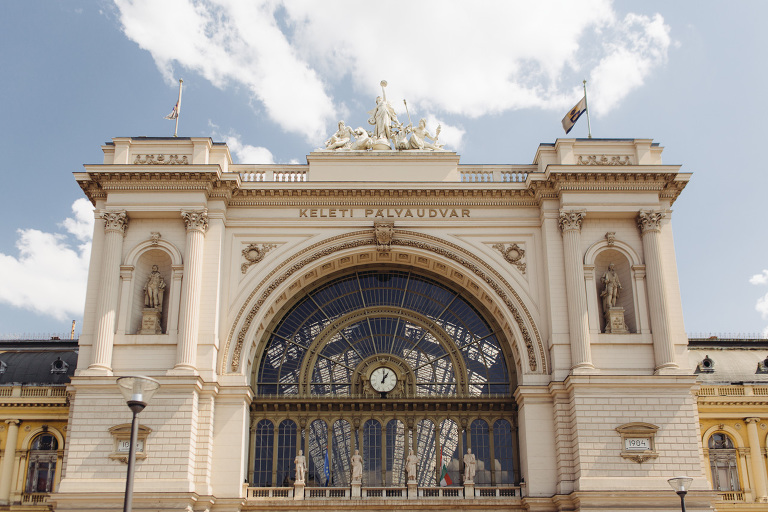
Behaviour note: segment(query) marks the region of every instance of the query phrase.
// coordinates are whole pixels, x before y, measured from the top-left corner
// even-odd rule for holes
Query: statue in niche
[[[352,467],[351,479],[352,483],[360,483],[362,480],[363,465],[363,461],[362,457],[359,453],[359,450],[356,449],[353,456],[351,458],[351,469]]]
[[[351,139],[353,134],[353,130],[345,125],[344,121],[340,120],[338,123],[338,131],[325,142],[326,149],[333,150],[344,148],[348,148],[351,144]]]
[[[160,311],[162,311],[162,307],[165,284],[164,280],[158,269],[158,265],[153,265],[152,270],[144,287],[145,297],[145,307],[156,308]]]
[[[604,288],[601,293],[601,297],[603,302],[603,309],[605,314],[607,314],[611,307],[615,307],[620,290],[622,287],[617,273],[614,268],[614,264],[610,262],[608,269],[602,277],[600,281],[604,284]]]
[[[464,474],[464,483],[474,483],[474,478],[476,471],[476,459],[470,448],[468,448],[464,458],[465,469]]]
[[[295,466],[295,483],[299,484],[303,484],[305,482],[306,468],[306,459],[304,455],[302,450],[300,450],[294,460]]]
[[[406,460],[406,466],[408,481],[417,481],[417,471],[418,457],[411,448],[409,455]]]

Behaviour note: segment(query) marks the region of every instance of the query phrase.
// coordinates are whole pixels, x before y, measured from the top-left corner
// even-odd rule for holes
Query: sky
[[[179,135],[227,141],[236,163],[300,163],[334,131],[339,118],[354,126],[363,125],[385,78],[389,99],[404,119],[399,99],[406,98],[410,115],[443,127],[439,138],[467,164],[531,164],[538,146],[564,136],[560,119],[582,96],[582,80],[587,79],[593,138],[652,138],[664,147],[663,163],[680,165],[694,176],[673,207],[672,220],[686,331],[691,335],[768,336],[768,230],[764,222],[768,174],[763,164],[768,118],[768,33],[762,23],[768,16],[768,2],[683,0],[638,2],[602,0],[528,2],[455,0],[377,3],[258,0],[4,0],[0,5],[0,168],[3,180],[0,221],[0,338],[68,336],[73,319],[81,326],[93,218],[92,209],[72,176],[83,164],[102,163],[101,145],[117,136],[173,136],[174,123],[164,119],[177,100],[179,77],[184,79]],[[568,137],[587,137],[587,124],[583,116]]]

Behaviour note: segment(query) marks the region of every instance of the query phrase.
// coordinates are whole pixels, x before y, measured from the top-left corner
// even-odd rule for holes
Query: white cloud
[[[69,233],[82,243],[74,245],[65,233],[47,233],[34,229],[19,229],[16,245],[19,252],[18,257],[0,253],[0,302],[62,320],[81,315],[85,300],[85,291],[91,248],[91,235],[93,227],[93,209],[85,199],[79,199],[72,204],[74,218],[67,218],[61,224]]]
[[[116,0],[125,34],[151,53],[158,67],[172,83],[174,65],[196,71],[221,89],[230,84],[246,86],[272,119],[288,132],[300,133],[316,145],[324,140],[340,115],[347,117],[351,108],[333,95],[335,86],[348,82],[358,93],[369,94],[371,109],[382,78],[389,80],[388,98],[400,113],[404,97],[416,110],[474,117],[520,108],[569,109],[581,95],[581,78],[590,77],[591,103],[598,115],[616,108],[631,91],[642,85],[654,68],[665,63],[671,43],[670,30],[659,14],[651,17],[630,13],[619,19],[610,0],[531,2],[487,1],[479,4],[456,0],[410,2],[397,0],[382,5],[353,2],[328,3],[309,0]]]
[[[267,148],[254,146],[242,143],[240,135],[232,131],[225,135],[220,132],[218,126],[209,121],[209,125],[212,130],[212,138],[226,142],[235,163],[252,164],[275,164],[273,155]]]
[[[749,280],[750,283],[754,285],[759,285],[768,284],[768,269],[764,269],[760,274],[753,275]]]

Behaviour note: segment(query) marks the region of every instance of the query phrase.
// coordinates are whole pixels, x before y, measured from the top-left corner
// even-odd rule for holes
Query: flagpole
[[[182,91],[182,87],[183,79],[179,79],[179,93],[177,105],[178,105],[176,118],[175,121],[175,126],[174,137],[177,137],[178,127],[179,118],[180,114],[180,110]]]
[[[588,138],[592,139],[591,131],[591,127],[589,111],[588,104],[587,95],[586,84],[586,80],[583,80],[584,95],[585,101],[585,107],[587,115],[588,127]]]

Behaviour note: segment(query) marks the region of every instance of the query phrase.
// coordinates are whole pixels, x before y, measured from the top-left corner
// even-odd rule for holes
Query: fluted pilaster
[[[581,250],[581,225],[586,213],[580,210],[565,211],[561,209],[559,219],[559,224],[563,234],[564,246],[564,260],[566,283],[566,291],[568,302],[568,313],[572,366],[572,370],[587,369],[593,369],[589,337],[588,313],[584,274]]]
[[[93,359],[88,369],[111,372],[111,366],[117,311],[123,239],[128,223],[128,218],[125,211],[108,211],[101,213],[100,217],[105,221],[105,234],[101,274],[99,286],[97,309],[97,325]]]
[[[179,339],[178,344],[176,370],[196,371],[196,361],[199,311],[201,298],[203,254],[205,233],[208,227],[208,215],[206,209],[199,211],[182,211],[181,215],[186,225],[186,245],[184,278],[182,286],[182,297]]]
[[[760,436],[758,430],[758,425],[760,418],[752,417],[754,418],[746,418],[748,439],[750,448],[749,452],[750,458],[750,467],[753,478],[753,487],[755,494],[755,501],[762,502],[768,502],[768,484],[766,476],[765,464],[764,459],[760,445]]]
[[[671,331],[668,306],[665,289],[663,271],[660,238],[660,228],[661,220],[665,215],[664,211],[641,210],[638,215],[637,223],[642,235],[644,257],[645,257],[648,294],[651,326],[654,348],[656,371],[668,368],[677,368],[678,366],[675,361],[673,343],[670,335]]]

